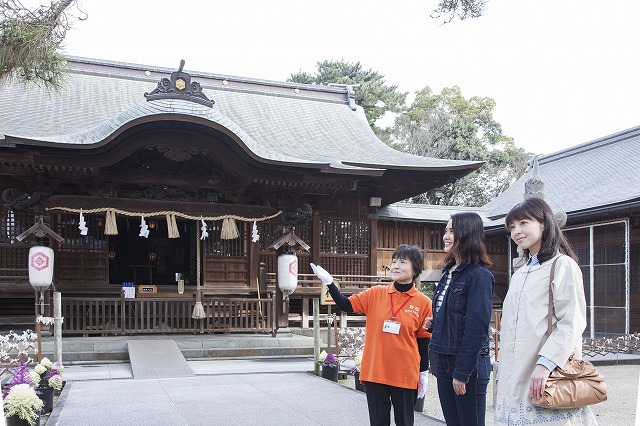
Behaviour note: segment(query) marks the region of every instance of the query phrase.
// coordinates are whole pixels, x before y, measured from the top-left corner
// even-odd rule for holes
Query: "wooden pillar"
[[[247,261],[249,282],[250,291],[256,289],[260,292],[258,283],[259,269],[260,268],[258,251],[259,243],[252,241],[252,232],[246,232],[247,243],[249,248],[248,253],[248,263]],[[243,226],[252,227],[253,223],[251,222],[243,222]]]
[[[370,228],[371,228],[369,233],[370,237],[369,247],[370,253],[370,275],[377,275],[378,236],[378,220],[373,218],[370,222]]]
[[[311,252],[311,262],[317,264],[321,265],[320,246],[320,217],[318,212],[314,210],[312,218],[312,238],[311,245],[312,243]]]
[[[313,298],[313,326],[314,348],[314,370],[316,375],[319,376],[320,374],[320,366],[318,362],[320,350],[321,340],[320,333],[319,302],[319,298]]]
[[[301,328],[305,329],[309,328],[309,297],[307,296],[303,296],[302,299],[302,313]]]
[[[53,300],[53,304],[54,332],[54,361],[62,362],[62,315],[61,296],[61,292],[54,292]]]

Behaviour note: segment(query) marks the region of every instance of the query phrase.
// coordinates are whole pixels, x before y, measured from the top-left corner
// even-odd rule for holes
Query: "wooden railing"
[[[119,297],[62,297],[63,333],[67,335],[97,335],[124,334],[209,332],[250,332],[254,333],[269,332],[275,330],[274,298],[227,298],[203,292],[202,301],[206,316],[201,320],[191,319],[195,300],[186,298],[150,297],[124,298],[124,294]],[[300,274],[296,294],[302,298],[303,302],[301,314],[288,318],[293,323],[299,322],[302,328],[309,327],[309,302],[311,298],[320,296],[321,283],[314,274]],[[390,278],[385,277],[358,275],[335,275],[341,284],[341,291],[347,295],[362,291],[373,286],[390,282]],[[348,316],[342,312],[340,319],[340,327],[346,327],[349,319],[363,322],[363,316]],[[266,280],[271,290],[276,286],[276,274],[269,273]]]
[[[317,278],[315,274],[298,274],[297,288],[291,297],[301,299],[302,303],[302,308],[300,314],[289,314],[289,323],[299,324],[300,328],[309,328],[311,316],[309,306],[310,300],[314,298],[320,298],[322,285],[321,281]],[[361,275],[333,275],[334,278],[340,282],[340,291],[347,296],[363,291],[377,285],[386,284],[391,283],[391,278],[383,276]],[[338,315],[340,328],[348,327],[349,321],[357,323],[360,327],[366,320],[366,316],[359,314],[352,314],[348,315],[344,311]],[[266,278],[267,284],[269,289],[275,289],[276,283],[276,273],[267,273]]]
[[[149,297],[137,298],[125,298],[121,296],[96,298],[62,297],[63,333],[64,335],[80,334],[84,336],[93,335],[123,334],[208,332],[271,332],[274,328],[274,316],[273,299],[237,298],[218,298],[203,296],[203,306],[205,313],[205,318],[198,320],[191,318],[195,301],[191,299],[153,298]]]

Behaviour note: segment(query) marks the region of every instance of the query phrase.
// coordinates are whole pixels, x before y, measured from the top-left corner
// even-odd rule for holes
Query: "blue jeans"
[[[486,354],[479,355],[476,368],[472,373],[466,387],[466,395],[456,395],[453,389],[453,378],[452,374],[457,356],[431,352],[430,357],[432,372],[436,377],[439,398],[445,420],[448,426],[485,426],[486,398],[487,387],[490,379],[491,366],[490,357]]]

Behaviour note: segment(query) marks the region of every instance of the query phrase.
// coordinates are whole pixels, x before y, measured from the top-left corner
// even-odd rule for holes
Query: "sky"
[[[64,52],[70,55],[148,65],[178,68],[181,58],[186,60],[185,70],[282,81],[300,70],[314,73],[317,61],[336,60],[356,62],[385,76],[385,81],[411,96],[428,85],[436,94],[446,87],[459,86],[465,97],[489,97],[495,99],[494,117],[502,126],[503,133],[514,138],[516,144],[536,154],[551,153],[640,125],[640,61],[636,58],[640,48],[640,0],[597,1],[593,0],[488,0],[485,15],[480,18],[443,24],[429,16],[437,0],[330,0],[316,1],[294,0],[184,0],[180,2],[160,0],[77,0],[77,6],[70,10],[72,15],[79,15],[78,8],[87,14],[85,21],[75,21],[65,40]]]

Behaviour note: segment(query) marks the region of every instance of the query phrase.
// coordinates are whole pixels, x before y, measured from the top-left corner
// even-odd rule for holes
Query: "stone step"
[[[62,352],[63,362],[116,361],[129,361],[129,355],[127,342],[135,339],[144,340],[173,340],[185,358],[192,359],[213,358],[295,356],[313,356],[313,337],[292,334],[287,337],[273,337],[269,335],[165,335],[70,337],[62,337]],[[52,336],[43,337],[42,347],[43,355],[54,359],[54,344]]]

